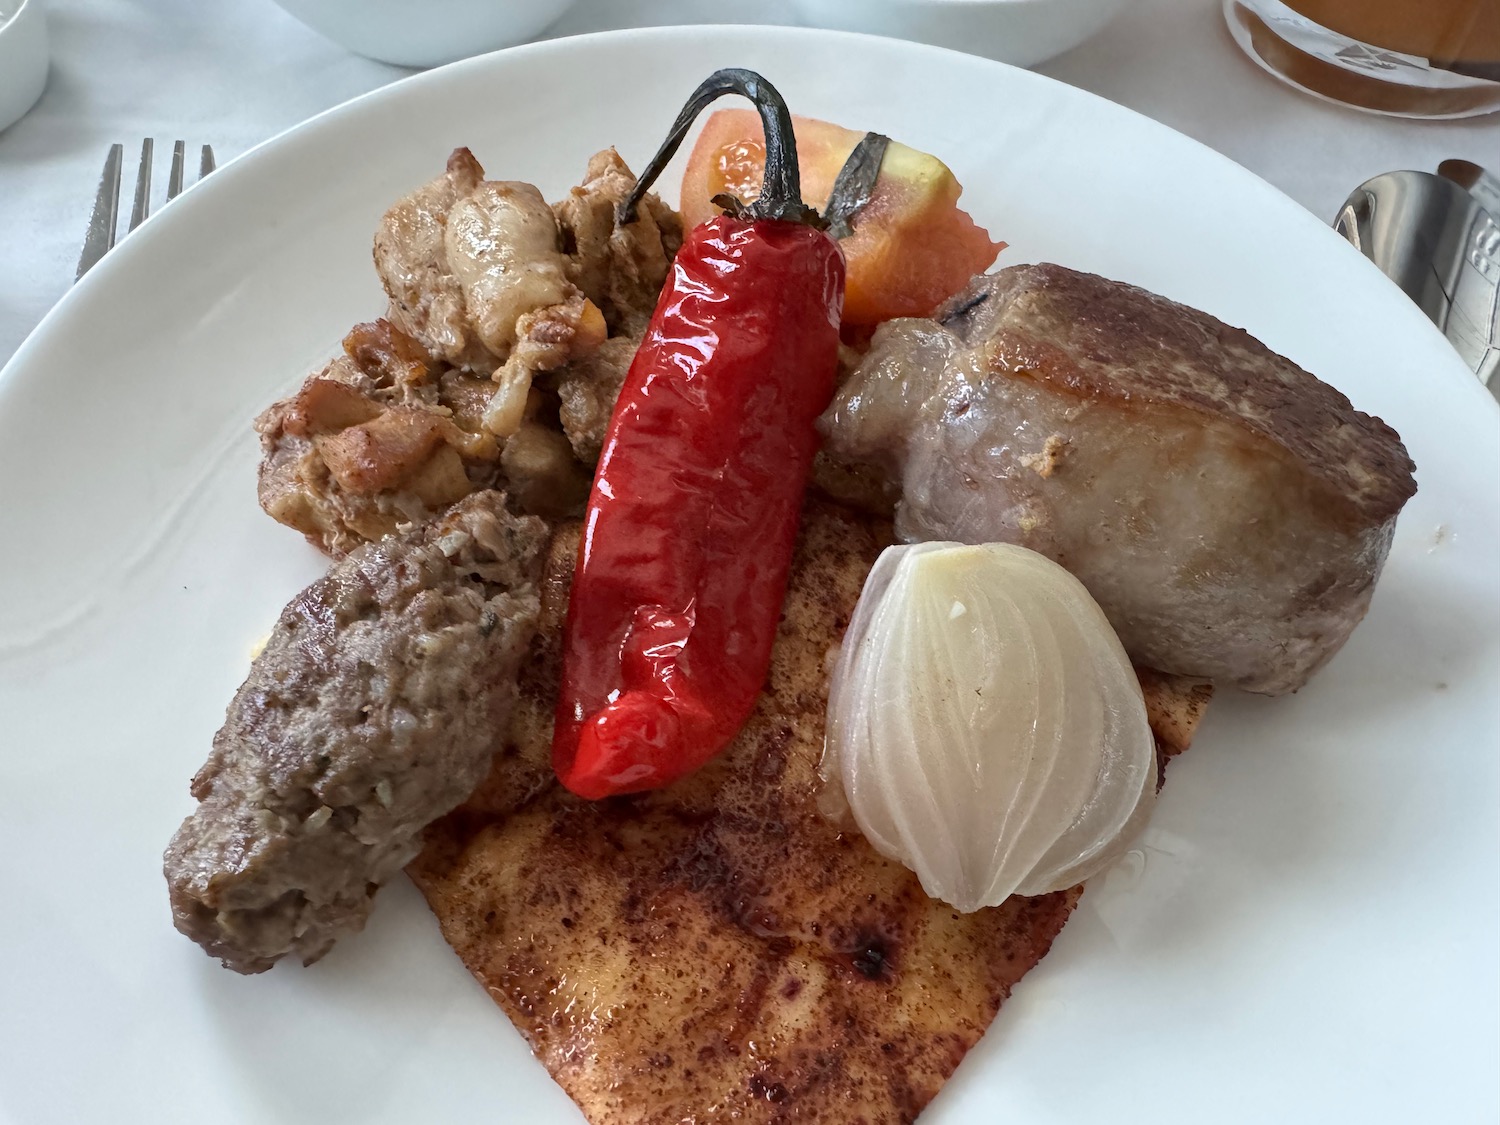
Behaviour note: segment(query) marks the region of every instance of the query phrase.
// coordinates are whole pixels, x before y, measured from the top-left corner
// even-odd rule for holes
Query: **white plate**
[[[1418,465],[1421,490],[1407,508],[1371,616],[1332,665],[1295,699],[1216,701],[1192,752],[1174,767],[1143,862],[1104,879],[924,1119],[924,1123],[1495,1121],[1500,1043],[1500,831],[1496,688],[1500,678],[1500,417],[1442,339],[1388,282],[1317,220],[1227,160],[1135,114],[1039,76],[970,57],[878,39],[762,28],[654,30],[544,43],[425,74],[321,116],[215,174],[110,254],[50,315],[0,377],[0,739],[0,1114],[19,1122],[386,1122],[579,1120],[501,1013],[469,978],[409,885],[388,887],[368,929],[309,971],[290,965],[248,980],[224,971],[171,929],[159,858],[254,642],[322,560],[255,507],[253,415],[381,307],[368,241],[384,207],[439,170],[453,145],[470,144],[494,177],[534,180],[552,197],[574,182],[592,151],[613,142],[639,167],[690,87],[718,65],[750,65],[773,77],[797,111],[882,130],[946,158],[967,186],[967,206],[1010,246],[1004,262],[1047,258],[1140,283],[1246,326],[1400,428]]]

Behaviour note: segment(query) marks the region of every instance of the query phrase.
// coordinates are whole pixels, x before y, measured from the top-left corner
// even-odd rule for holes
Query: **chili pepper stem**
[[[715,72],[694,91],[673,123],[662,144],[616,212],[619,224],[635,222],[638,204],[678,150],[690,127],[705,107],[726,94],[739,94],[751,100],[761,117],[765,141],[764,173],[760,197],[748,205],[730,196],[715,197],[714,202],[728,212],[745,219],[780,219],[826,229],[832,224],[835,239],[848,236],[851,219],[870,199],[889,140],[878,133],[868,133],[854,150],[839,173],[828,203],[826,219],[802,201],[799,165],[792,117],[778,90],[760,74],[746,69],[728,68]]]
[[[816,210],[805,205],[801,198],[799,167],[791,115],[782,96],[768,80],[750,69],[726,68],[713,73],[694,91],[674,121],[662,145],[642,173],[634,189],[619,206],[617,217],[622,224],[634,222],[639,201],[673,157],[695,120],[705,107],[726,94],[740,94],[751,101],[762,119],[766,148],[765,173],[760,197],[746,209],[750,217],[782,219],[822,228],[823,222]]]
[[[852,220],[870,201],[890,141],[888,137],[874,132],[867,132],[846,160],[835,179],[825,211],[825,218],[830,236],[838,240],[849,237],[853,231]]]

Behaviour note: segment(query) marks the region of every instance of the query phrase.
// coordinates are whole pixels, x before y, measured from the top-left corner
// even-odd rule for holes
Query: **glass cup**
[[[1378,113],[1415,118],[1458,118],[1500,111],[1500,0],[1224,0],[1224,15],[1233,37],[1252,59],[1275,76],[1315,96]]]

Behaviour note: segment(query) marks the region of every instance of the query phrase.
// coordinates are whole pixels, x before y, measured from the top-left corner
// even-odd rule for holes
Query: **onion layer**
[[[1140,685],[1117,636],[1083,585],[1066,570],[1034,551],[1006,544],[923,543],[887,548],[870,573],[843,642],[830,692],[823,776],[829,786],[840,786],[859,827],[877,850],[914,870],[927,893],[966,912],[998,904],[1012,894],[1035,895],[1072,886],[1112,863],[1146,824],[1156,794],[1157,762]]]

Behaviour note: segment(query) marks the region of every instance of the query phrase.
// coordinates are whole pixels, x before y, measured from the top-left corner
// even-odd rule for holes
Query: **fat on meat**
[[[243,973],[263,972],[289,953],[310,964],[366,922],[376,891],[420,851],[422,829],[463,801],[486,774],[507,727],[520,666],[535,633],[539,609],[537,583],[549,532],[541,519],[511,516],[500,493],[485,490],[462,499],[444,518],[356,550],[289,603],[230,706],[209,758],[190,784],[198,805],[172,838],[163,859],[175,926],[228,967]]]
[[[1138,664],[1273,695],[1296,690],[1341,647],[1364,615],[1391,543],[1397,514],[1416,489],[1412,462],[1394,429],[1353,407],[1345,396],[1238,328],[1139,288],[1050,264],[1015,266],[975,280],[930,320],[894,320],[877,331],[872,348],[822,419],[829,455],[845,463],[875,465],[900,485],[896,531],[905,540],[1005,541],[1036,549],[1070,569],[1087,585]]]
[[[449,216],[458,201],[468,198],[484,180],[484,169],[467,148],[458,148],[450,155],[443,174],[404,197],[385,213],[375,235],[373,253],[375,266],[391,302],[390,316],[400,329],[420,341],[432,357],[454,365],[488,373],[500,360],[484,346],[470,320],[464,292],[447,259],[446,237]]]
[[[532,370],[545,370],[586,351],[604,337],[604,324],[596,308],[591,322],[588,301],[568,277],[569,267],[554,213],[537,188],[525,182],[485,180],[482,167],[467,149],[456,149],[450,157],[443,174],[402,198],[384,214],[374,239],[374,264],[390,299],[389,318],[437,359],[482,374],[496,371],[525,343],[546,345],[546,354],[529,359]],[[540,332],[530,327],[540,317]]]

